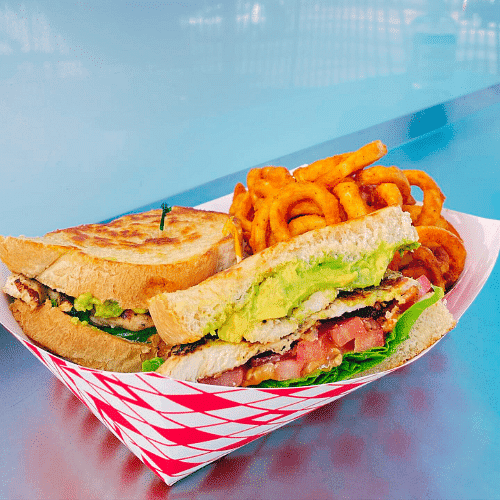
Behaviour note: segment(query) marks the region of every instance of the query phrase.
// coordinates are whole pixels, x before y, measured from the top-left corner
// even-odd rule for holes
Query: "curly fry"
[[[290,212],[289,217],[292,219],[299,216],[308,215],[316,215],[321,216],[322,214],[321,208],[315,203],[311,200],[303,200],[293,205]]]
[[[274,196],[280,190],[289,183],[295,182],[295,180],[288,170],[284,167],[277,167],[269,166],[267,167],[252,169],[247,173],[247,184],[254,206],[258,206],[261,200],[270,196]]]
[[[421,262],[426,272],[424,273],[432,283],[444,289],[446,286],[446,282],[442,275],[440,263],[432,251],[427,246],[421,246],[412,252],[413,261],[409,266],[401,270],[402,274],[411,277],[419,277],[413,275],[412,268],[415,269],[414,262]]]
[[[411,205],[416,203],[411,194],[411,186],[403,171],[394,166],[389,167],[379,166],[374,166],[360,172],[357,177],[358,182],[364,185],[378,185],[384,183],[391,183],[397,186],[402,196],[404,204]]]
[[[341,154],[318,160],[304,167],[300,167],[295,170],[293,175],[297,181],[316,181],[319,177],[346,160],[350,156],[354,153],[351,152],[347,153]]]
[[[349,219],[366,215],[371,211],[361,196],[359,188],[353,180],[346,180],[338,184],[333,188],[333,192],[339,200],[348,218]]]
[[[456,236],[448,230],[432,226],[415,226],[419,236],[419,240],[421,244],[430,248],[437,245],[442,246],[450,258],[449,266],[449,270],[444,277],[447,281],[448,286],[457,281],[464,267],[466,258],[466,251],[463,242]]]
[[[409,183],[412,185],[418,186],[423,192],[423,208],[415,223],[416,226],[432,226],[437,222],[440,216],[445,197],[436,182],[429,175],[422,171],[418,170],[404,170],[403,172]]]
[[[244,193],[248,192],[247,191],[244,185],[240,182],[238,182],[235,186],[233,195],[233,199]]]
[[[410,213],[410,216],[412,220],[413,225],[417,225],[418,218],[421,213],[422,209],[422,205],[403,205],[402,210]],[[455,228],[449,221],[445,219],[443,215],[441,215],[433,225],[447,230],[451,232],[456,236],[462,240],[462,238],[458,232]]]
[[[326,223],[324,217],[317,215],[304,215],[295,218],[290,221],[288,226],[292,236],[296,236],[304,233],[311,230],[326,226]]]
[[[343,161],[318,178],[316,179],[319,183],[331,188],[338,184],[341,180],[355,172],[375,162],[387,153],[387,147],[380,141],[375,141],[362,147],[354,152]]]
[[[449,255],[446,251],[442,246],[435,244],[437,245],[431,245],[428,247],[433,253],[438,261],[440,268],[442,274],[444,275],[449,272],[450,263],[450,259]]]
[[[231,206],[229,210],[229,214],[238,217],[244,232],[249,233],[251,229],[253,214],[253,207],[249,192],[244,188],[243,184],[240,183],[236,185]],[[243,188],[243,191],[240,189]]]
[[[269,216],[272,232],[278,241],[285,241],[291,237],[291,233],[288,227],[289,217],[290,212],[293,205],[301,201],[309,199],[312,200],[320,206],[325,217],[325,221],[327,225],[341,222],[339,210],[339,204],[336,197],[323,187],[307,182],[298,182],[291,185],[282,193],[273,200],[270,211]]]
[[[382,183],[377,185],[374,192],[376,198],[380,201],[383,206],[392,206],[396,205],[401,206],[403,205],[403,198],[399,189],[397,185],[393,183]]]
[[[255,253],[263,250],[269,246],[270,227],[269,222],[269,218],[270,208],[274,198],[269,197],[264,199],[256,213],[253,221],[249,240],[249,244],[253,252]]]

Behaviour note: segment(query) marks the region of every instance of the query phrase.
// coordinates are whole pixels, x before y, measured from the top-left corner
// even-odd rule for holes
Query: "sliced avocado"
[[[255,324],[267,320],[287,317],[315,292],[322,290],[351,290],[379,284],[396,250],[393,246],[382,243],[377,250],[368,256],[355,262],[344,261],[341,257],[328,257],[311,265],[303,261],[297,260],[278,267],[262,278],[260,282],[251,289],[242,305],[233,310],[226,311],[225,318],[220,324],[209,325],[206,333],[216,331],[219,338],[225,341],[236,343],[240,342]]]
[[[108,318],[120,316],[123,312],[123,310],[116,301],[108,300],[102,302],[98,299],[92,296],[91,292],[87,292],[76,298],[74,302],[74,308],[78,311],[91,311],[95,306],[95,311],[94,316],[99,317]]]

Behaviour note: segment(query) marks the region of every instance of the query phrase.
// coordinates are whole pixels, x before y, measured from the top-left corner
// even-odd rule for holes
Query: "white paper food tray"
[[[59,379],[142,461],[169,485],[188,475],[207,464],[260,437],[389,373],[387,372],[351,380],[317,386],[272,389],[223,387],[178,381],[152,373],[115,373],[83,368],[49,353],[33,345],[24,334],[10,313],[7,297],[0,293],[0,322]],[[500,221],[481,218],[444,209],[443,214],[456,228],[464,239],[468,255],[463,274],[455,287],[447,296],[448,307],[457,321],[477,296],[494,267],[500,248]],[[202,205],[198,208],[228,211],[232,194]],[[0,263],[0,283],[4,283],[9,273],[6,267]]]

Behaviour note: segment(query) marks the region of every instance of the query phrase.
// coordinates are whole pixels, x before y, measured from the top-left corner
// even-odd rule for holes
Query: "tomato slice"
[[[385,338],[383,330],[377,321],[371,318],[352,317],[337,322],[333,324],[325,323],[319,328],[319,335],[323,334],[323,332],[327,332],[331,339],[339,348],[348,347],[352,351],[352,345],[347,345],[354,340],[354,352],[361,352],[369,349],[373,347],[379,347],[385,345]]]
[[[234,369],[227,371],[216,377],[207,377],[198,381],[205,384],[214,385],[218,385],[225,386],[236,387],[240,386],[243,381],[244,376],[245,372],[244,368],[240,366]]]
[[[383,330],[379,323],[373,319],[368,318],[363,321],[364,325],[364,332],[360,335],[355,337],[354,348],[354,352],[361,352],[365,351],[374,347],[382,347],[385,343],[385,339]]]
[[[301,374],[302,364],[295,360],[289,359],[287,360],[283,360],[276,363],[275,375],[277,376],[277,379],[281,381],[291,379],[300,378]]]
[[[296,358],[300,363],[304,364],[324,356],[324,350],[322,344],[319,340],[313,341],[305,341],[303,340],[297,343]]]
[[[366,330],[362,319],[358,317],[351,317],[353,318],[344,319],[329,327],[329,334],[332,340],[340,347],[342,347],[355,338],[363,336]]]

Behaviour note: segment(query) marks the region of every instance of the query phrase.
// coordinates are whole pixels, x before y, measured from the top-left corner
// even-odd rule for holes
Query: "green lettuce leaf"
[[[143,361],[142,366],[142,371],[145,372],[150,372],[155,371],[163,364],[165,360],[160,357],[156,357],[149,360],[147,360]]]
[[[113,335],[130,341],[146,343],[152,335],[157,333],[156,327],[152,327],[139,331],[133,331],[120,327],[95,326],[91,324],[90,319],[91,311],[77,311],[74,308],[66,314],[78,318],[79,321],[88,323],[92,327]]]

